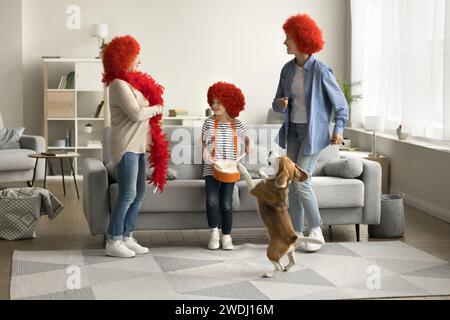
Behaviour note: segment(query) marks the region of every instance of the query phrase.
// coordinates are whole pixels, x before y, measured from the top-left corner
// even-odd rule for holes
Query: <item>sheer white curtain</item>
[[[352,18],[352,81],[362,81],[362,85],[359,89],[364,98],[355,106],[353,122],[362,123],[365,116],[385,116],[385,129],[395,129],[401,124],[403,128],[414,136],[445,140],[450,140],[450,65],[449,53],[446,49],[445,33],[448,32],[450,23],[444,23],[449,17],[450,0],[351,0]]]

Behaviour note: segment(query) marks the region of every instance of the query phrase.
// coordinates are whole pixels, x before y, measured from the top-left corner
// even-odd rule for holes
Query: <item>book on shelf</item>
[[[65,85],[64,89],[75,89],[75,73],[76,72],[72,71],[67,74],[66,79],[67,80]]]
[[[66,75],[63,75],[63,77],[62,75],[58,86],[57,89],[63,89],[65,87],[66,81]]]
[[[98,106],[96,111],[94,115],[94,118],[98,118],[101,112],[104,102],[103,99]]]
[[[58,150],[53,150],[55,151],[47,152],[41,152],[40,155],[45,156],[52,157],[56,157],[58,155],[65,155],[76,154],[78,153],[74,151]]]

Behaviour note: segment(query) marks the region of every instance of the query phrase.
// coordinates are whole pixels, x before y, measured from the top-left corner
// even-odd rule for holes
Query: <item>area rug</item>
[[[288,272],[283,272],[271,279],[260,277],[272,268],[265,255],[266,246],[251,244],[237,245],[234,251],[212,251],[199,247],[169,247],[151,248],[150,254],[130,259],[120,259],[103,256],[103,250],[71,251],[14,251],[10,292],[10,299],[178,299],[182,300],[243,299],[249,300],[292,299],[352,299],[450,295],[450,267],[447,262],[399,241],[382,242],[328,243],[317,253],[309,254],[298,250],[295,255],[299,263]]]

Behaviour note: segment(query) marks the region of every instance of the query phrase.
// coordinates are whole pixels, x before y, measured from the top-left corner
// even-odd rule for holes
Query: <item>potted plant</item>
[[[402,131],[402,127],[401,123],[397,129],[396,128],[397,135],[399,140],[406,140],[408,137],[408,133]]]
[[[93,129],[93,126],[92,125],[88,123],[88,124],[85,125],[84,131],[87,133],[92,133]]]
[[[349,109],[349,119],[346,124],[346,126],[351,128],[352,127],[351,118],[351,112],[352,104],[356,102],[361,99],[362,99],[362,95],[360,94],[355,94],[357,95],[352,94],[352,87],[361,85],[361,81],[355,82],[347,82],[343,80],[337,80],[338,83],[343,93],[348,105]],[[346,148],[350,148],[351,144],[351,140],[348,138],[344,137],[344,144]]]
[[[361,85],[361,81],[353,82],[347,82],[343,80],[338,80],[338,83],[344,95],[346,100],[349,107],[349,119],[347,123],[347,127],[351,127],[351,112],[352,104],[356,102],[361,99],[362,99],[362,95],[360,94],[353,95],[352,93],[352,89],[353,87]]]

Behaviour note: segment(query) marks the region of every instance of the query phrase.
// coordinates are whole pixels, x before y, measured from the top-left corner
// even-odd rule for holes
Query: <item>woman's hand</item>
[[[286,97],[282,97],[282,99],[281,97],[278,103],[279,108],[284,109],[288,106],[288,100],[290,100]]]
[[[334,134],[330,142],[334,145],[338,145],[342,144],[343,140],[343,136],[339,134]]]

